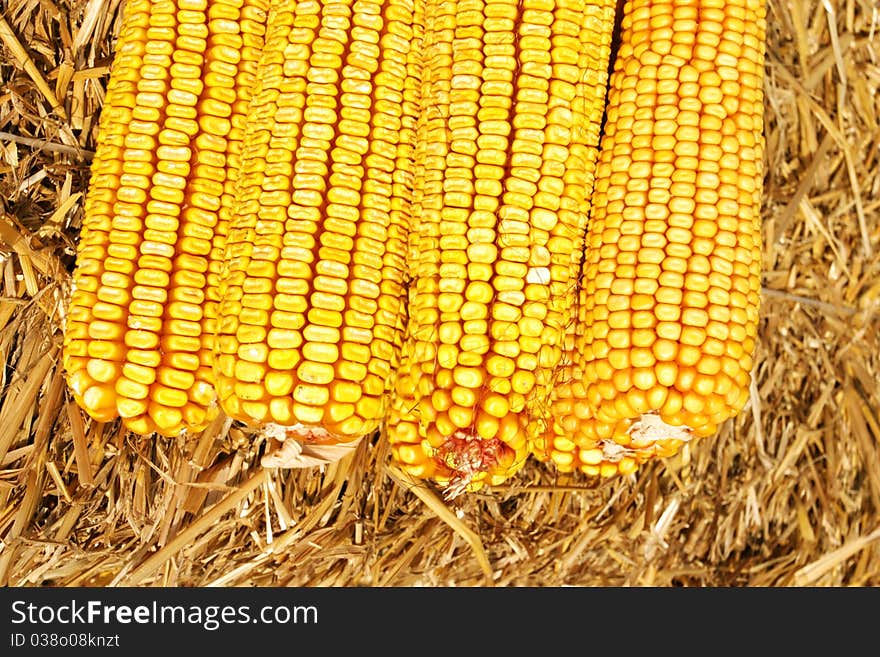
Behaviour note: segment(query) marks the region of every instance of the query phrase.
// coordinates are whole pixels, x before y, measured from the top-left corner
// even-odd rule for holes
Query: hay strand
[[[67,116],[64,109],[33,60],[21,44],[8,22],[0,15],[0,39],[12,55],[18,66],[24,70],[31,78],[40,92],[52,108],[62,120],[66,120]]]

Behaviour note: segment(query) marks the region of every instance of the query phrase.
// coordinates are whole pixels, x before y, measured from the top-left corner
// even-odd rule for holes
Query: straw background
[[[532,462],[509,485],[445,502],[429,485],[410,481],[391,465],[387,447],[378,436],[333,466],[295,471],[260,468],[265,441],[221,418],[202,434],[173,439],[136,437],[111,424],[93,424],[72,404],[60,367],[61,321],[100,111],[119,18],[120,0],[1,0],[0,5],[0,504],[0,585],[17,586],[270,586],[562,586],[880,586],[880,10],[873,0],[768,0],[763,290],[759,342],[750,403],[714,437],[690,444],[675,458],[649,464],[631,477],[606,480],[561,475]]]

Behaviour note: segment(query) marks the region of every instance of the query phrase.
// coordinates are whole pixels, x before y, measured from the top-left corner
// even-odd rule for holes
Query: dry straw
[[[120,0],[74,0],[64,3],[3,0],[0,24],[0,408],[0,586],[193,585],[451,585],[880,586],[880,83],[880,11],[871,0],[770,0],[766,90],[767,170],[764,216],[764,287],[760,340],[750,404],[716,436],[690,445],[675,458],[649,465],[630,478],[599,481],[582,476],[559,476],[546,467],[530,464],[509,486],[445,502],[425,483],[416,483],[389,465],[387,446],[374,438],[333,465],[298,471],[260,468],[266,444],[221,418],[200,435],[175,439],[145,439],[85,419],[68,399],[59,365],[60,328],[74,245],[120,9]]]

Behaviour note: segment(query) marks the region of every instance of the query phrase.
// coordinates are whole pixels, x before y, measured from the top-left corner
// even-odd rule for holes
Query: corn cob
[[[418,44],[421,28],[420,1],[277,1],[272,4],[265,49],[258,71],[243,151],[240,181],[228,238],[214,364],[220,403],[229,416],[246,422],[267,424],[276,434],[279,425],[294,439],[319,443],[351,442],[376,429],[385,413],[389,383],[398,363],[403,324],[405,248],[409,221],[415,124],[418,104]]]
[[[204,428],[216,409],[210,362],[216,309],[219,259],[225,233],[223,212],[236,177],[236,160],[251,82],[262,42],[267,10],[263,0],[131,0],[127,2],[99,126],[69,304],[65,318],[64,361],[68,383],[76,401],[97,421],[108,422],[120,415],[126,427],[142,435],[157,432],[166,435]]]
[[[452,494],[502,482],[522,466],[528,453],[528,431],[535,414],[545,413],[552,373],[560,357],[564,328],[570,321],[603,108],[614,13],[612,1],[489,0],[428,1],[426,6],[425,63],[418,154],[409,268],[412,278],[408,335],[388,429],[394,455],[412,475],[434,478]]]
[[[541,449],[561,468],[605,475],[631,471],[647,459],[673,454],[689,439],[713,434],[721,423],[738,413],[747,399],[757,329],[760,284],[763,123],[762,83],[766,25],[763,0],[628,0],[623,13],[621,43],[611,80],[607,116],[587,237],[579,320],[568,383],[558,387],[554,405],[559,421]]]

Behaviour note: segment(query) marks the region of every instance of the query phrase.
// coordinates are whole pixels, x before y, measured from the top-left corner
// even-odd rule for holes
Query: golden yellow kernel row
[[[685,441],[714,433],[722,422],[736,414],[747,401],[758,317],[761,263],[762,107],[765,10],[762,0],[665,0],[630,0],[624,7],[621,44],[610,81],[607,115],[586,242],[577,336],[572,340],[568,381],[555,389],[554,412],[558,427],[541,438],[539,455],[565,468],[600,474],[628,471],[649,458],[673,454]]]
[[[502,482],[523,465],[529,450],[530,424],[545,416],[552,374],[561,355],[563,332],[571,320],[602,114],[613,21],[612,2],[479,1],[427,2],[422,96],[424,100],[417,141],[413,220],[409,251],[410,284],[408,336],[397,383],[397,410],[387,430],[394,454],[413,475],[428,476],[457,490]]]
[[[247,422],[306,427],[303,435],[314,436],[315,426],[336,440],[351,441],[376,429],[385,413],[391,376],[397,366],[403,328],[405,248],[409,226],[415,122],[419,101],[420,1],[369,2],[360,0],[335,2],[274,2],[242,144],[240,171],[227,238],[213,363],[221,407],[233,418]]]
[[[99,126],[70,300],[65,318],[64,361],[68,382],[76,401],[96,420],[106,422],[120,416],[126,427],[141,434],[156,432],[167,435],[204,428],[216,410],[211,361],[213,318],[216,313],[216,277],[222,245],[222,207],[237,175],[235,162],[253,73],[262,45],[267,6],[264,1],[136,0],[127,3]]]

